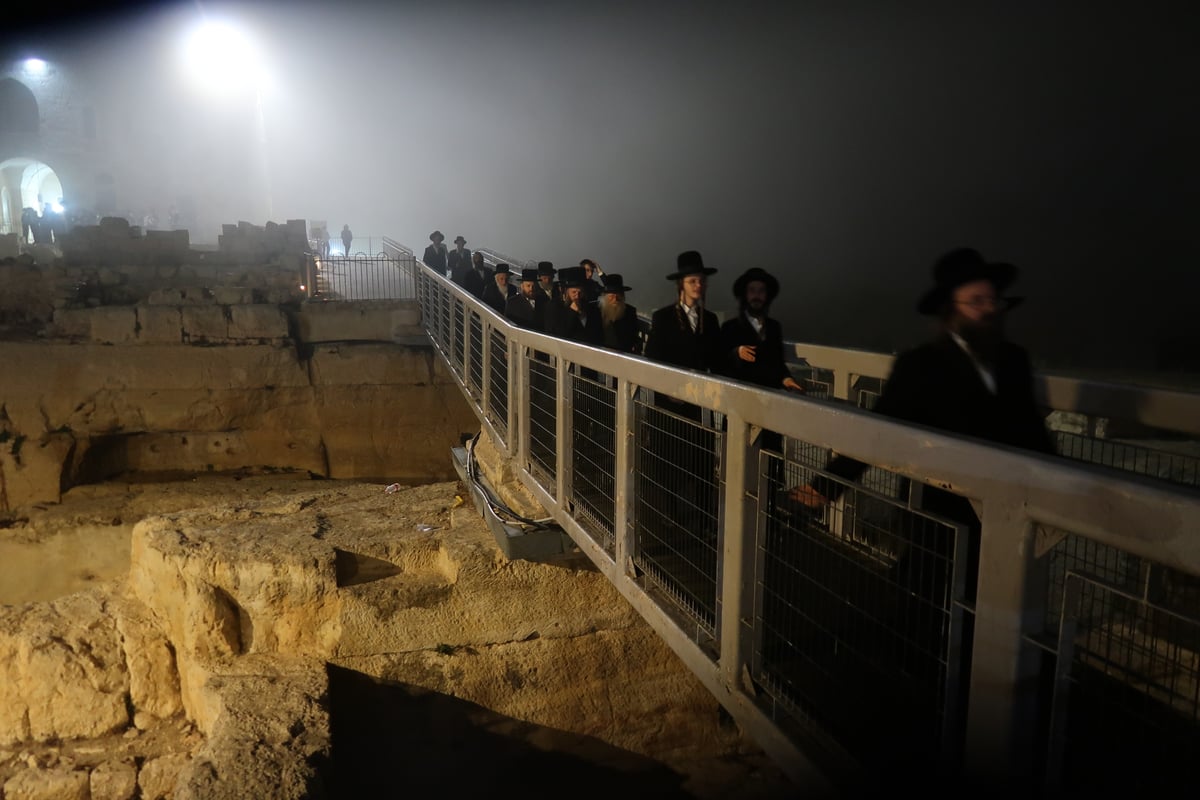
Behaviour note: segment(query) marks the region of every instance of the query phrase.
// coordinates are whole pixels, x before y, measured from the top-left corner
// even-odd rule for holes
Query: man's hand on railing
[[[806,484],[802,484],[791,488],[788,493],[789,499],[809,508],[818,508],[828,504],[829,500],[811,486]]]
[[[791,377],[786,377],[782,384],[784,389],[790,392],[801,394],[805,394],[806,390],[804,386]]]

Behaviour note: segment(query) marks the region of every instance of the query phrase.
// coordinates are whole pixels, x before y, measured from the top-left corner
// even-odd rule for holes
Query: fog
[[[470,3],[448,1],[399,3],[150,4],[47,23],[31,18],[21,34],[65,46],[120,111],[123,145],[138,147],[147,175],[214,184],[225,181],[211,163],[248,175],[257,169],[251,100],[202,100],[179,83],[173,62],[183,27],[202,14],[243,25],[271,78],[261,94],[272,218],[326,220],[333,233],[348,223],[358,237],[390,235],[420,252],[434,229],[524,259],[549,260],[561,267],[589,257],[633,287],[627,299],[646,312],[673,299],[673,284],[665,280],[681,250],[696,249],[713,268],[709,306],[733,313],[732,280],[753,265],[778,274],[784,288],[773,310],[788,338],[894,352],[928,333],[914,307],[939,253],[962,244],[1022,268],[1014,293],[1029,298],[1010,320],[1011,331],[1043,365],[1137,371],[1185,367],[1200,370],[1200,336],[1191,311],[1200,284],[1197,242],[1200,56],[1193,45],[1199,28],[1184,4],[730,2]],[[251,212],[233,200],[214,217],[231,223]]]

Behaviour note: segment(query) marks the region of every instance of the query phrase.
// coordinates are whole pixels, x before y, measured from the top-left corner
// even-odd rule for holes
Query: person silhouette
[[[353,238],[353,234],[347,223],[345,224],[341,232],[341,237],[344,247],[344,254],[349,257],[351,253],[351,245]]]

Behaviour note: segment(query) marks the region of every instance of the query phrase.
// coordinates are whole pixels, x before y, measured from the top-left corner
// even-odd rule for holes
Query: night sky
[[[1200,14],[1185,3],[749,2],[464,3],[145,4],[42,23],[26,17],[9,36],[10,46],[36,42],[65,49],[115,81],[171,136],[194,137],[202,126],[172,129],[174,102],[190,108],[165,67],[182,23],[202,12],[245,24],[273,78],[264,102],[272,162],[275,218],[325,219],[333,230],[348,222],[359,236],[390,235],[421,251],[434,228],[522,258],[573,264],[588,256],[635,287],[627,299],[647,312],[674,296],[666,277],[681,250],[696,249],[716,268],[708,302],[716,311],[733,311],[732,280],[751,265],[774,271],[784,284],[774,310],[790,339],[890,351],[911,344],[929,331],[913,307],[940,252],[965,244],[1022,269],[1015,291],[1029,298],[1011,320],[1011,330],[1042,365],[1148,370],[1200,366],[1200,327],[1194,322],[1200,265],[1196,234],[1200,169]]]

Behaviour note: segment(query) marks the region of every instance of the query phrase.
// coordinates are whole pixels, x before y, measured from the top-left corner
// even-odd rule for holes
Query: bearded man
[[[604,274],[602,288],[603,302],[599,306],[604,335],[603,340],[606,347],[626,353],[640,354],[641,346],[639,337],[637,309],[626,302],[625,293],[632,288],[624,285],[621,274]]]
[[[803,393],[805,389],[794,378],[786,365],[783,346],[782,327],[779,322],[769,316],[769,311],[780,290],[779,281],[769,272],[754,266],[737,278],[733,286],[733,293],[739,304],[739,316],[725,322],[721,328],[721,339],[726,362],[723,371],[730,378],[771,388]]]
[[[1019,271],[1012,264],[987,262],[977,250],[961,247],[944,254],[933,266],[934,285],[918,301],[919,314],[938,317],[938,332],[933,339],[896,357],[874,410],[889,417],[979,439],[1049,454],[1055,453],[1053,443],[1034,399],[1031,362],[1025,349],[1005,338],[1004,315],[1024,299],[1002,295],[1015,280]],[[840,494],[840,485],[826,483],[821,487],[814,485],[793,488],[792,498],[810,506],[826,502],[829,494]],[[863,463],[841,456],[830,464],[827,470],[852,482],[865,470]],[[968,507],[939,509],[958,519],[967,516]],[[927,490],[927,500],[942,493]]]

